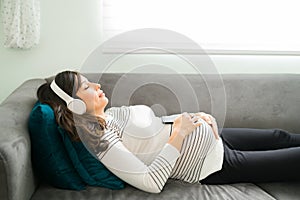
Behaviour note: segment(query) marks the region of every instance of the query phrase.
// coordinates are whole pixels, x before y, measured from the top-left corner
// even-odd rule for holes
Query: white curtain
[[[15,48],[28,49],[38,44],[40,37],[40,4],[39,0],[2,0],[1,4],[2,8],[2,14],[4,38],[4,47]]]

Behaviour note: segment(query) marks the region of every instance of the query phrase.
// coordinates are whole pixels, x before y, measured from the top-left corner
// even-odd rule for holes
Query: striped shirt
[[[143,105],[123,107],[115,107],[111,108],[106,111],[107,119],[107,128],[103,138],[109,142],[109,147],[105,151],[98,154],[98,158],[109,170],[129,184],[140,189],[148,192],[157,193],[161,192],[168,178],[172,178],[182,180],[186,182],[193,183],[198,182],[213,173],[221,169],[223,161],[223,145],[221,139],[216,140],[210,126],[205,121],[201,120],[202,125],[194,130],[193,133],[186,137],[184,141],[180,152],[174,147],[167,143],[170,135],[171,125],[163,124],[160,118],[155,116],[151,108]]]

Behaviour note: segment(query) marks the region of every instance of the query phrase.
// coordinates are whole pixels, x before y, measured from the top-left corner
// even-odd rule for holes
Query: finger
[[[210,118],[206,113],[205,115],[198,116],[202,119],[205,120],[206,123],[211,124],[212,124],[212,122]]]
[[[197,122],[193,124],[195,125],[193,126],[198,127],[202,125],[202,122]]]
[[[195,114],[196,116],[201,117],[201,113],[199,112]]]
[[[200,117],[196,116],[192,118],[191,118],[194,123],[198,121],[200,119],[198,118]]]
[[[182,116],[186,117],[190,117],[190,113],[189,115],[187,112],[183,112],[185,113],[182,113]]]
[[[201,117],[202,116],[208,115],[204,112],[201,112],[199,113]]]
[[[189,120],[193,122],[194,120],[195,122],[196,117],[194,116],[195,115],[189,114],[188,115]]]
[[[188,113],[183,112],[185,113],[183,113],[179,116],[181,116],[181,119],[191,118],[186,114]]]
[[[214,129],[213,128],[213,133],[215,138],[218,140],[219,138],[218,130]]]
[[[203,118],[201,119],[206,119],[207,118],[207,114],[202,112],[199,114],[199,117]]]
[[[212,122],[216,120],[213,116],[209,115],[210,121]]]
[[[212,122],[209,116],[206,116],[205,119],[206,122],[210,124],[212,124]]]
[[[197,117],[193,118],[192,120],[194,124],[200,122],[201,124],[201,118]]]

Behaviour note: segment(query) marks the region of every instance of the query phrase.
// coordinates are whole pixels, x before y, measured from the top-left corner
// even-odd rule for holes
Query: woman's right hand
[[[194,117],[192,118],[190,114],[186,113],[183,113],[177,117],[174,121],[172,126],[173,126],[171,135],[169,139],[168,143],[175,147],[179,151],[181,151],[181,148],[185,137],[192,133],[196,128],[202,124],[201,122],[198,122],[198,117]]]
[[[173,129],[177,131],[176,132],[185,138],[187,136],[193,132],[197,127],[202,125],[202,123],[200,122],[198,122],[198,116],[195,116],[193,117],[189,114],[185,112],[178,116],[174,121],[173,125]]]

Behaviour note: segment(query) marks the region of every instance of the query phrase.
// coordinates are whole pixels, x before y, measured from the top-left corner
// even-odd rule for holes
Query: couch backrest
[[[144,104],[152,106],[157,115],[179,113],[184,111],[191,112],[202,111],[212,113],[217,119],[220,127],[241,127],[264,128],[281,128],[292,132],[296,132],[300,133],[300,74],[224,74],[220,77],[219,75],[199,75],[189,74],[185,75],[171,74],[107,74],[103,75],[97,74],[88,74],[87,76],[94,81],[100,81],[103,89],[106,94],[110,99],[110,106]]]

